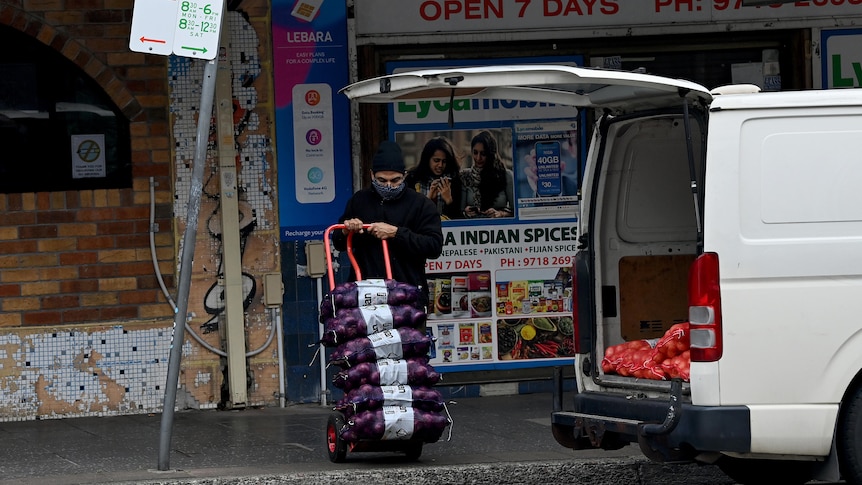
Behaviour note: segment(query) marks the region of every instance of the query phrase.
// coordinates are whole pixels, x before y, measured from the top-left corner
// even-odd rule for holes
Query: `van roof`
[[[511,99],[593,108],[606,108],[619,112],[626,112],[681,105],[681,97],[708,105],[713,98],[708,89],[701,85],[689,81],[639,73],[551,64],[519,64],[408,71],[374,78],[352,84],[340,90],[351,99],[363,102],[389,102],[418,99],[448,99],[452,96],[462,98]]]
[[[710,111],[725,110],[801,107],[835,107],[862,106],[862,89],[829,89],[827,90],[815,90],[768,92],[759,93],[755,95],[747,94],[738,94],[716,95],[713,99]],[[713,94],[717,94],[714,90]]]

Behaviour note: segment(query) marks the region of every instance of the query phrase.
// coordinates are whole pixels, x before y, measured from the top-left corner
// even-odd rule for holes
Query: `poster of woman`
[[[516,207],[512,133],[508,128],[491,128],[487,129],[423,131],[396,133],[396,141],[402,148],[408,173],[408,186],[429,197],[438,207],[444,220],[461,219],[509,218],[515,217]]]

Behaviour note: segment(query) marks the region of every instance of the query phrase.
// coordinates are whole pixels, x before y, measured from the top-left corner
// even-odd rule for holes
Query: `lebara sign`
[[[278,154],[280,232],[282,240],[320,239],[326,227],[336,222],[352,192],[352,175],[350,154],[349,103],[347,97],[338,94],[338,89],[348,84],[347,19],[346,7],[343,1],[330,1],[323,7],[324,0],[274,0],[272,20],[276,110],[276,131]]]

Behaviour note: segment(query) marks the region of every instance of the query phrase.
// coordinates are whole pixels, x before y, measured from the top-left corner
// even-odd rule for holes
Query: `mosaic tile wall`
[[[96,330],[67,329],[35,334],[9,333],[0,335],[0,389],[9,394],[0,401],[0,421],[109,415],[148,412],[162,409],[170,341],[170,329],[156,328],[129,331],[120,326]]]
[[[261,74],[261,65],[257,50],[259,42],[257,34],[240,12],[227,12],[226,22],[231,28],[231,42],[228,54],[233,73],[232,84],[234,99],[234,111],[235,133],[240,154],[238,166],[242,200],[247,201],[257,216],[257,227],[264,230],[276,228],[277,221],[273,218],[274,193],[270,179],[272,175],[267,156],[271,153],[269,134],[259,133],[261,126],[260,114],[256,112],[258,96],[254,82]],[[174,115],[174,128],[176,168],[175,197],[174,212],[180,221],[185,222],[195,148],[197,122],[205,63],[186,57],[171,56],[170,63],[171,110]],[[205,197],[214,198],[218,193],[218,162],[215,142],[215,125],[211,129],[204,189]]]

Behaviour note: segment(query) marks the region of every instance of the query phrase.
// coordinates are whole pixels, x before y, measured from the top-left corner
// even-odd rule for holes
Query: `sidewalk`
[[[608,473],[608,468],[641,474],[645,461],[635,447],[612,452],[594,450],[574,452],[555,443],[550,430],[551,394],[543,393],[521,395],[467,398],[448,405],[453,422],[451,440],[445,442],[449,429],[438,443],[426,444],[419,460],[413,463],[396,453],[348,453],[346,464],[330,463],[325,449],[325,426],[330,409],[316,404],[231,411],[184,411],[175,414],[168,471],[158,471],[161,415],[141,415],[0,423],[0,483],[16,484],[155,483],[357,483],[364,476],[376,483],[429,483],[531,483],[514,475],[513,469],[546,483],[555,483],[552,473]],[[708,472],[703,484],[730,483],[710,467],[698,467]],[[697,483],[687,471],[688,480],[678,483]],[[577,483],[601,483],[581,480]],[[624,483],[630,478],[617,477]]]

